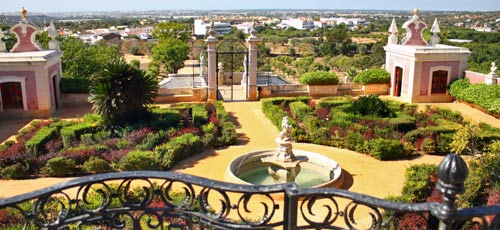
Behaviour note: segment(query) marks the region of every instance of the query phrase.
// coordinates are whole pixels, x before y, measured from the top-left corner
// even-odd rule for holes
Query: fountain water
[[[343,183],[342,170],[336,162],[322,155],[316,153],[292,149],[291,131],[291,127],[288,123],[288,118],[284,117],[282,121],[282,129],[275,141],[278,145],[277,150],[268,150],[256,151],[245,154],[237,158],[231,162],[226,171],[226,179],[230,181],[246,184],[253,184],[266,185],[280,183],[295,182],[301,187],[341,187]]]

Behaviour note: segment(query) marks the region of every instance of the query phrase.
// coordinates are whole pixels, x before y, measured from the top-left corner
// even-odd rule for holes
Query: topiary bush
[[[101,158],[93,156],[83,164],[83,171],[90,173],[102,173],[111,171],[112,169],[109,163]]]
[[[395,140],[377,139],[371,139],[366,145],[366,150],[370,155],[379,160],[390,160],[403,158],[407,156],[405,150],[404,145],[400,142]]]
[[[58,177],[62,177],[74,172],[76,167],[76,164],[74,160],[66,158],[67,157],[56,157],[47,161],[46,165],[45,166],[42,171],[47,175],[49,176]]]
[[[27,166],[21,163],[17,163],[12,165],[4,167],[4,168],[0,170],[0,174],[2,178],[7,179],[24,179],[29,177],[31,173]]]
[[[339,79],[337,75],[335,73],[323,71],[318,71],[314,72],[310,72],[305,74],[300,78],[300,82],[301,84],[314,85],[328,85],[337,84],[339,83]]]
[[[180,161],[195,154],[199,153],[203,150],[203,146],[199,136],[197,136],[191,133],[188,133],[181,136],[174,138],[165,144],[157,147],[155,151],[161,161],[162,166],[166,169],[170,168]]]
[[[362,85],[375,84],[381,84],[390,83],[390,79],[391,79],[390,75],[386,70],[382,69],[370,69],[359,74],[354,77],[353,82],[358,83]]]
[[[126,171],[147,170],[161,170],[162,168],[159,159],[158,155],[151,151],[131,151],[118,162],[119,169]]]

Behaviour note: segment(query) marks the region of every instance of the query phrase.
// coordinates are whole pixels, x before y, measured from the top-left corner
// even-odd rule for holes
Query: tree
[[[159,42],[152,50],[152,56],[153,60],[164,65],[168,73],[176,73],[179,69],[183,67],[185,59],[186,61],[189,55],[190,47],[186,43],[177,39],[169,38]]]
[[[378,66],[380,66],[384,64],[385,63],[386,55],[385,57],[384,43],[379,41],[373,45],[371,50],[372,52],[372,54],[370,56],[372,60],[373,65]]]
[[[117,46],[99,46],[86,44],[75,38],[70,37],[62,42],[61,49],[64,53],[62,60],[63,75],[66,77],[75,78],[88,78],[103,68],[105,64],[115,61],[121,58],[119,51]]]
[[[152,34],[153,38],[157,38],[160,42],[170,39],[175,38],[173,39],[178,39],[185,42],[190,38],[191,34],[191,29],[190,25],[181,23],[173,22],[168,22],[164,23],[159,23],[154,29]]]
[[[89,102],[93,104],[92,110],[96,113],[102,116],[105,122],[111,125],[117,125],[130,122],[138,122],[146,113],[146,105],[151,104],[156,96],[158,87],[158,83],[155,76],[145,74],[144,72],[127,64],[122,58],[105,65],[103,69],[92,78],[92,83],[90,90]]]

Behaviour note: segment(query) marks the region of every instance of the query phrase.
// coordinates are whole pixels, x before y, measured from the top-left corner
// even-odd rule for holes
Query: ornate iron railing
[[[328,188],[299,188],[294,183],[265,186],[253,186],[225,183],[177,173],[148,171],[113,173],[83,177],[26,194],[0,200],[0,229],[177,229],[395,229],[402,226],[401,220],[412,217],[413,229],[461,229],[465,226],[471,226],[475,229],[500,229],[500,206],[488,206],[463,209],[457,209],[454,198],[464,190],[463,185],[468,173],[465,162],[457,155],[449,154],[439,166],[437,189],[444,194],[444,203],[420,203],[416,204],[400,203],[376,198],[343,190]]]

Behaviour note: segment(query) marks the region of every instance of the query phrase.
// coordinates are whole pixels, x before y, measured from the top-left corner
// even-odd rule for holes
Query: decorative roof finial
[[[388,44],[398,44],[398,40],[397,36],[398,30],[395,18],[393,18],[391,25],[389,29],[389,31],[391,34],[388,39]]]
[[[430,31],[431,33],[432,31],[433,35],[430,39],[429,44],[433,46],[434,46],[440,42],[440,37],[437,35],[440,31],[439,24],[437,18],[435,19]]]
[[[24,7],[23,5],[21,12],[20,10],[20,12],[22,21],[26,22],[27,19],[26,16],[28,12]]]
[[[416,7],[413,11],[414,16],[417,16],[418,18],[419,11],[418,7],[417,9]]]

